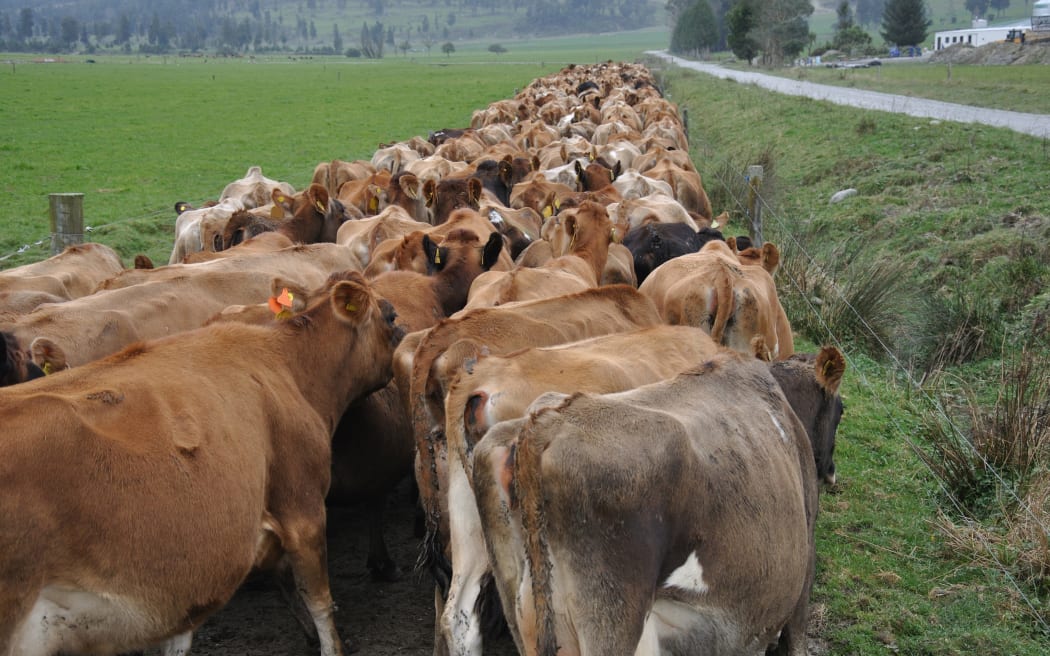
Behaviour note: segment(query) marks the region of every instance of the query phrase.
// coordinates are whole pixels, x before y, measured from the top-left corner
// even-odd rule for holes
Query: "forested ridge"
[[[336,54],[361,49],[363,32],[381,33],[391,52],[404,46],[428,50],[436,44],[479,39],[499,40],[513,37],[617,31],[667,24],[664,0],[177,0],[76,0],[56,1],[0,0],[0,50],[16,51],[79,52],[112,51],[165,53],[211,51],[235,53],[287,51]]]

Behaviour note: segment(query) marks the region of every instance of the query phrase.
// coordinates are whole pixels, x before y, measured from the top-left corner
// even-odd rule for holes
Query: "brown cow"
[[[790,324],[777,295],[775,284],[770,274],[762,267],[743,264],[723,241],[713,240],[704,245],[699,252],[682,255],[665,262],[652,271],[638,289],[652,299],[668,323],[697,326],[709,331],[715,341],[742,353],[759,355],[766,359],[785,359],[795,352]]]
[[[334,606],[328,586],[324,500],[329,480],[331,429],[349,403],[390,380],[391,353],[401,335],[389,306],[373,294],[360,274],[349,274],[301,317],[272,327],[224,324],[133,346],[102,362],[0,391],[0,452],[0,527],[0,655],[45,656],[57,653],[114,653],[142,649],[169,639],[169,653],[187,653],[194,629],[227,603],[254,566],[275,566],[295,580],[284,579],[308,612],[322,656],[340,656],[345,653],[333,621]],[[62,485],[40,485],[53,477]]]
[[[481,653],[482,629],[478,609],[484,605],[484,581],[491,573],[472,487],[471,450],[489,428],[499,422],[522,416],[530,403],[545,392],[582,392],[605,393],[621,391],[673,377],[722,350],[699,328],[661,325],[552,347],[527,349],[502,356],[475,354],[476,362],[460,370],[451,384],[445,402],[446,424],[445,432],[448,449],[448,482],[442,488],[448,496],[448,532],[450,536],[452,576],[444,611],[437,620],[450,654]]]
[[[445,448],[443,433],[445,424],[444,397],[451,379],[464,363],[458,353],[473,352],[477,343],[494,355],[528,347],[565,343],[589,337],[656,325],[662,322],[651,301],[629,286],[613,285],[568,295],[510,304],[494,308],[479,308],[461,312],[428,330],[408,335],[395,353],[395,380],[411,413],[417,453],[416,475],[428,528],[423,557],[442,588],[447,581],[444,548],[448,538],[438,533],[438,519],[441,513],[439,470],[444,470]]]
[[[609,246],[615,239],[615,233],[604,206],[591,202],[584,202],[580,207],[567,209],[548,220],[543,231],[548,232],[548,226],[557,225],[556,231],[565,236],[560,240],[544,237],[551,242],[556,256],[539,267],[520,267],[507,272],[491,272],[479,276],[472,287],[467,307],[478,307],[498,305],[508,302],[532,299],[570,293],[598,285],[607,261]]]
[[[68,247],[60,253],[41,261],[0,271],[0,292],[42,292],[66,300],[91,294],[99,283],[123,271],[124,267],[118,254],[111,247],[91,242]]]
[[[448,220],[453,210],[460,208],[470,208],[478,211],[483,189],[481,181],[476,178],[461,179],[447,178],[438,182],[428,181],[423,185],[423,192],[430,215],[429,222],[436,226],[441,224]]]
[[[814,574],[814,527],[819,503],[813,452],[804,423],[839,402],[837,392],[845,364],[837,349],[825,348],[801,380],[823,400],[819,406],[795,407],[765,364],[726,352],[673,379],[614,394],[546,394],[531,405],[527,417],[495,425],[474,448],[474,491],[500,597],[518,649],[523,654],[730,654],[778,653],[805,656],[809,596]],[[833,441],[838,418],[822,426],[821,440]]]

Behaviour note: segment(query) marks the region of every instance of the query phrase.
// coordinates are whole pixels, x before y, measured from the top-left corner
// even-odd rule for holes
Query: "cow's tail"
[[[709,302],[715,307],[709,308],[709,312],[713,311],[711,337],[717,344],[725,345],[725,331],[729,320],[735,308],[735,300],[732,282],[729,272],[724,269],[712,284],[712,297]]]
[[[527,421],[520,434],[515,461],[515,495],[520,503],[523,533],[525,537],[526,566],[531,578],[535,620],[536,652],[537,656],[556,656],[557,644],[553,603],[552,572],[542,486],[542,457],[551,439],[544,431],[535,431],[535,417]]]

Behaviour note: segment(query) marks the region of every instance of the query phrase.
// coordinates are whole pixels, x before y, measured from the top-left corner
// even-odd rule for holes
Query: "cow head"
[[[832,346],[825,346],[816,354],[795,354],[787,360],[771,363],[771,371],[795,413],[805,428],[812,447],[818,480],[831,484],[835,484],[836,472],[834,460],[835,434],[843,413],[844,407],[838,391],[846,366],[845,358],[839,350]]]
[[[12,333],[0,332],[0,386],[8,386],[43,376],[44,372],[26,356],[17,339]]]
[[[462,179],[455,179],[447,178],[437,182],[429,180],[424,183],[423,192],[426,204],[430,211],[431,225],[439,225],[447,221],[452,211],[459,208],[466,207],[478,210],[483,188],[480,180],[476,178]]]

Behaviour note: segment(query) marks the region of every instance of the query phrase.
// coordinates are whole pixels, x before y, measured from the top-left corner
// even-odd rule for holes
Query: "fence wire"
[[[938,401],[914,378],[909,370],[845,296],[837,280],[821,266],[800,241],[793,235],[788,223],[767,200],[760,190],[755,190],[756,203],[760,204],[763,221],[772,219],[779,238],[786,239],[801,256],[830,283],[830,287],[846,307],[873,338],[890,362],[892,370],[903,377],[913,391],[917,392],[959,439],[960,443],[968,445],[974,454],[1012,498],[1046,535],[1050,535],[1047,526],[1007,482],[997,468],[985,458]],[[820,310],[804,291],[803,286],[782,267],[777,274],[784,276],[826,333],[829,342],[839,348],[855,374],[859,376],[860,383],[877,402],[890,420],[897,435],[918,455],[922,450],[896,418],[890,404],[879,394],[838,337],[824,319]],[[1044,620],[1036,602],[1029,596],[980,531],[974,531],[975,535],[1004,578],[1028,607],[1045,635],[1050,635],[1050,625]],[[715,168],[714,174],[742,215],[751,220],[751,207],[733,192],[735,181],[750,188],[746,176],[739,172],[739,180],[729,180]],[[918,458],[959,516],[973,522],[960,500],[949,490],[945,482],[923,458]]]

